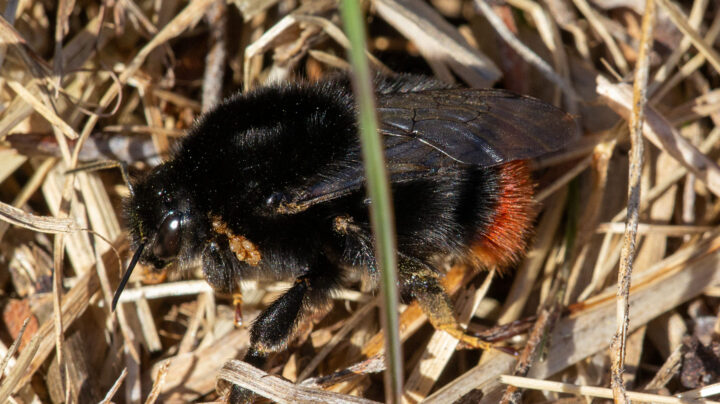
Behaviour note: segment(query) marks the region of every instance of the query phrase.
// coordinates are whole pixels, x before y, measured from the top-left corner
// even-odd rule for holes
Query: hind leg
[[[488,349],[493,348],[493,344],[466,333],[455,317],[449,297],[440,283],[437,273],[422,263],[406,258],[400,258],[399,269],[401,277],[401,285],[404,295],[408,295],[416,300],[434,328],[445,332],[473,348],[482,349]]]

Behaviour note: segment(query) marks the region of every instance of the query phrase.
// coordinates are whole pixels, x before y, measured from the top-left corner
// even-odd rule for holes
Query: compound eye
[[[167,216],[159,228],[157,237],[153,247],[153,255],[162,260],[169,260],[173,259],[178,255],[180,246],[180,237],[181,217],[178,215],[171,215]]]

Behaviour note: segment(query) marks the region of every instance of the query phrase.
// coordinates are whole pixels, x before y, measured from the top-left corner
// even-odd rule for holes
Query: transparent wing
[[[516,160],[533,158],[561,148],[570,138],[575,128],[573,119],[570,115],[551,105],[537,99],[500,90],[488,89],[452,89],[448,90],[391,94],[378,98],[378,109],[381,133],[387,136],[408,138],[440,152],[456,162],[484,167],[488,167]]]

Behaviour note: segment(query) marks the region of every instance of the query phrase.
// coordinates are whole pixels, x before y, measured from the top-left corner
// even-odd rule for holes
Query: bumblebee
[[[131,197],[124,203],[135,253],[116,295],[115,303],[137,261],[160,269],[174,263],[181,269],[200,261],[206,281],[218,292],[233,294],[238,308],[241,302],[239,281],[250,279],[294,279],[293,285],[259,315],[252,325],[250,345],[244,360],[261,368],[270,354],[284,349],[304,315],[327,303],[334,290],[343,285],[351,271],[367,271],[372,279],[376,269],[365,184],[353,95],[348,77],[337,77],[314,83],[278,84],[231,97],[199,118],[169,159],[133,184]],[[417,300],[432,324],[474,347],[486,348],[489,344],[464,332],[455,319],[449,299],[439,282],[440,272],[435,266],[437,256],[452,256],[483,266],[505,267],[522,255],[534,216],[532,196],[533,186],[527,160],[563,147],[575,127],[571,116],[542,101],[501,90],[455,88],[426,77],[402,75],[394,78],[376,78],[377,110],[393,198],[396,222],[399,286],[404,299]]]

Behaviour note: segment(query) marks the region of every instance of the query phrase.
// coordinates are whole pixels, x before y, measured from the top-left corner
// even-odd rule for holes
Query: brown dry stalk
[[[373,404],[377,402],[361,398],[312,388],[294,384],[277,376],[269,374],[242,361],[233,360],[226,363],[218,374],[218,392],[222,394],[227,393],[231,383],[251,390],[278,403],[345,403]]]
[[[566,383],[503,375],[500,382],[525,388],[574,394],[580,396],[584,396],[598,398],[612,398],[611,391],[606,388],[587,386],[579,386]],[[700,400],[688,399],[637,392],[627,392],[628,396],[635,402],[646,402],[676,404],[691,404],[689,403],[717,404],[717,401]]]
[[[161,392],[168,372],[168,369],[171,363],[171,359],[167,359],[160,368],[156,376],[155,381],[151,390],[144,404],[154,404]]]
[[[516,376],[526,376],[535,358],[539,348],[541,348],[543,341],[558,319],[560,313],[559,306],[551,306],[540,311],[538,318],[530,333],[525,347],[518,360],[513,373]],[[502,398],[501,404],[518,403],[521,398],[522,392],[518,387],[510,385],[506,390]]]
[[[52,286],[53,306],[53,320],[55,335],[55,344],[57,361],[60,368],[65,367],[64,356],[64,332],[62,307],[63,289],[62,285],[63,281],[64,255],[65,243],[63,233],[55,234],[53,246],[53,282]],[[63,218],[68,217],[70,213],[73,189],[71,177],[66,177],[59,209],[58,217]],[[66,385],[64,375],[68,372],[60,372],[60,383],[63,389],[71,383]]]
[[[450,82],[454,81],[453,76],[450,70],[473,86],[482,87],[490,85],[499,79],[501,75],[500,71],[493,61],[479,51],[468,44],[459,32],[451,25],[436,11],[426,3],[418,0],[378,0],[373,3],[380,16],[416,45],[419,51],[433,66],[438,72],[442,72],[440,78]]]
[[[628,403],[629,399],[626,393],[622,374],[624,370],[625,351],[629,324],[629,297],[633,262],[635,255],[639,214],[642,169],[643,163],[643,133],[644,111],[647,100],[647,86],[649,75],[649,58],[651,49],[655,16],[655,5],[654,0],[646,0],[645,11],[643,16],[641,41],[633,91],[633,109],[629,123],[631,144],[628,192],[628,213],[618,275],[618,282],[616,304],[616,332],[613,338],[611,346],[612,355],[611,380],[614,402],[619,403]]]
[[[184,32],[195,20],[198,15],[204,15],[207,8],[211,5],[213,0],[198,0],[190,3],[179,13],[140,50],[126,67],[117,79],[120,84],[125,84],[137,71],[142,65],[153,50]],[[80,138],[76,144],[75,149],[70,167],[75,167],[77,163],[79,152],[83,144],[94,128],[100,117],[97,113],[88,119],[80,134]],[[101,110],[105,109],[115,97],[119,95],[121,88],[120,86],[111,86],[106,92],[100,100],[98,109]]]
[[[354,328],[377,306],[377,300],[362,306],[347,320],[347,322],[325,345],[305,367],[297,378],[298,382],[305,380],[330,353],[346,336]]]
[[[23,99],[30,105],[51,124],[66,136],[71,139],[77,139],[79,136],[75,130],[40,100],[29,90],[20,83],[13,81],[9,81],[7,84],[17,95]]]
[[[644,390],[655,390],[664,387],[680,370],[682,358],[687,349],[686,346],[681,344],[673,351],[662,366],[656,373],[652,380],[645,386]]]
[[[701,181],[707,186],[710,191],[716,195],[720,195],[720,166],[713,160],[709,158],[694,146],[686,139],[669,123],[665,117],[652,107],[646,106],[644,111],[645,117],[645,122],[643,126],[644,134],[653,144],[670,155],[694,174]],[[625,84],[611,84],[605,77],[598,75],[596,79],[597,86],[596,91],[608,101],[608,105],[617,113],[628,120],[632,111],[632,97],[630,87]]]
[[[227,4],[223,1],[217,1],[209,7],[206,17],[207,22],[211,29],[210,34],[210,48],[206,56],[206,66],[203,79],[202,96],[202,110],[206,111],[221,101],[222,93],[222,84],[224,76],[224,69],[227,57],[227,36],[226,32],[227,20]]]
[[[597,15],[597,13],[586,0],[573,0],[573,2],[578,9],[586,18],[590,26],[596,31],[607,47],[609,52],[621,74],[626,76],[629,71],[629,66],[622,52],[605,25]]]
[[[10,359],[14,356],[18,349],[27,326],[31,318],[32,317],[27,317],[24,321],[21,327],[17,337],[12,344],[8,350],[5,356],[0,364],[0,378],[5,372],[6,367],[10,361]]]
[[[680,30],[691,40],[693,44],[707,59],[709,63],[713,66],[716,71],[720,72],[720,55],[711,43],[707,43],[690,24],[687,18],[680,10],[677,5],[669,0],[658,0],[660,5]]]
[[[37,216],[28,213],[11,205],[0,202],[0,219],[14,225],[32,230],[38,232],[55,234],[62,233],[72,233],[81,229],[76,222],[70,218],[64,218],[44,216]]]
[[[111,400],[117,392],[125,379],[127,375],[127,368],[124,368],[110,389],[109,389],[104,398],[99,404],[106,404],[111,403]]]
[[[528,63],[540,71],[546,78],[559,87],[570,101],[575,101],[580,98],[571,85],[567,80],[556,73],[547,63],[528,47],[519,40],[515,36],[504,24],[487,3],[486,0],[475,0],[475,4],[482,13],[488,20],[499,35]]]
[[[26,369],[31,365],[30,363],[39,347],[40,337],[37,333],[23,350],[23,354],[19,357],[7,378],[5,378],[0,386],[0,402],[7,402],[14,389],[18,386],[21,379],[26,373]],[[22,339],[22,335],[18,336],[18,340]]]

